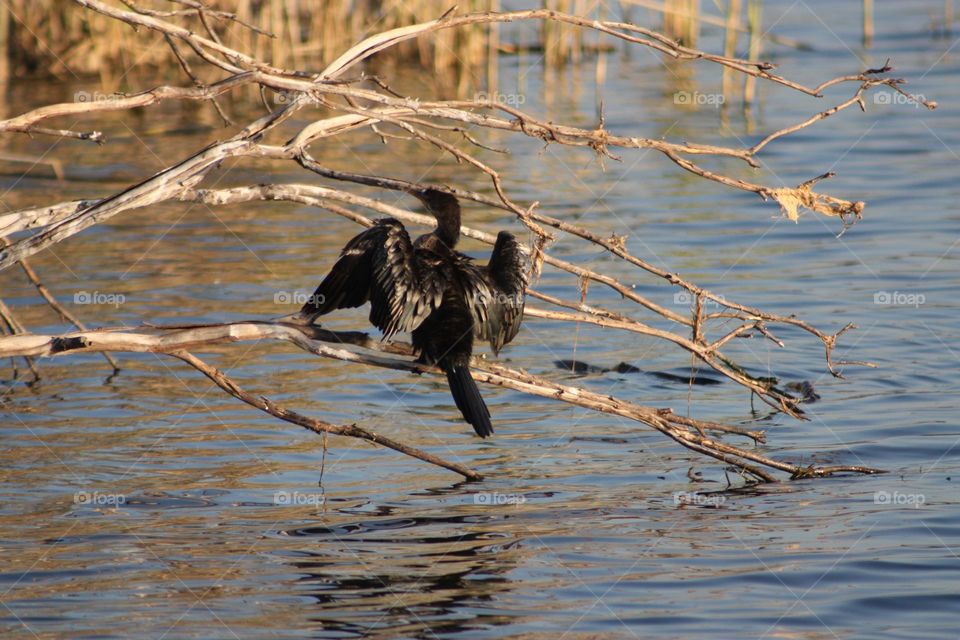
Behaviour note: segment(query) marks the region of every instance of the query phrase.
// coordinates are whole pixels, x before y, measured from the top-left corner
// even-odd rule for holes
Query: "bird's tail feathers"
[[[494,431],[490,419],[490,413],[467,366],[460,365],[453,367],[447,371],[448,384],[456,404],[466,421],[472,425],[479,436],[484,438],[492,435]]]

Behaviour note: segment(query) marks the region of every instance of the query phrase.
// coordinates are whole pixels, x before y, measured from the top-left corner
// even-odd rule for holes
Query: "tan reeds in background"
[[[539,7],[596,19],[648,22],[682,44],[696,48],[702,24],[724,29],[724,55],[735,55],[740,32],[749,35],[748,60],[759,60],[763,40],[794,48],[807,48],[804,43],[763,30],[761,16],[763,0],[730,0],[712,5],[724,15],[705,13],[701,0],[621,0],[615,3],[598,0],[547,0],[511,3],[494,0],[279,0],[112,0],[115,6],[161,17],[177,16],[194,32],[208,36],[207,26],[228,46],[279,67],[291,69],[321,69],[340,52],[372,33],[437,18],[456,5],[457,14],[507,9]],[[88,10],[72,0],[5,0],[0,3],[0,84],[14,78],[44,76],[70,80],[85,76],[100,76],[104,91],[121,91],[136,84],[141,73],[178,75],[180,66],[161,36],[143,29],[138,34],[130,26]],[[569,62],[577,63],[605,46],[572,24],[547,20],[532,42],[528,33],[491,25],[470,25],[465,28],[440,30],[431,38],[402,43],[377,57],[378,64],[410,64],[434,73],[441,94],[467,96],[472,91],[497,91],[496,58],[498,53],[542,52],[544,66],[550,69]],[[873,34],[873,0],[862,0],[864,44],[868,46]],[[935,19],[937,32],[949,33],[955,18],[953,0],[944,0],[942,21]],[[732,86],[729,70],[724,73],[724,95],[731,99],[740,88]],[[744,96],[747,105],[755,100],[754,78],[747,78]],[[201,70],[210,69],[190,50],[183,51],[190,64]],[[201,21],[196,8],[203,7],[206,20]],[[238,20],[226,20],[224,14],[234,14]]]
[[[283,68],[321,68],[336,55],[370,33],[437,18],[452,7],[448,0],[326,0],[321,2],[300,0],[207,0],[202,4],[210,10],[206,21],[226,45]],[[70,0],[11,0],[0,4],[0,31],[6,55],[0,55],[0,80],[6,77],[50,76],[65,79],[88,75],[100,75],[107,89],[120,89],[121,78],[132,69],[168,69],[179,74],[178,63],[158,33],[137,33],[128,26],[85,9]],[[442,31],[430,40],[408,43],[389,54],[395,58],[413,61],[439,71],[463,71],[475,65],[482,69],[488,59],[488,29],[478,26],[472,29]],[[117,6],[167,16],[172,10],[187,16],[192,29],[206,36],[206,29],[190,5],[156,0],[117,0]],[[491,10],[498,4],[490,0],[467,0],[457,3],[459,13]],[[276,36],[268,38],[235,22],[222,20],[215,15],[217,11],[235,14],[238,20]]]
[[[664,33],[675,38],[686,46],[696,47],[699,32],[700,0],[664,0],[663,5],[663,22],[662,29]]]
[[[298,0],[114,0],[117,6],[169,17],[172,11],[187,17],[195,32],[206,33],[194,7],[201,5],[207,9],[207,21],[228,46],[285,68],[321,68],[349,45],[374,32],[437,18],[455,5],[458,14],[514,8],[495,0]],[[136,33],[130,27],[89,11],[71,0],[5,0],[0,3],[0,79],[30,76],[66,77],[99,74],[106,83],[115,82],[131,68],[169,68],[175,73],[176,61],[158,33]],[[751,49],[759,37],[789,47],[804,48],[803,43],[764,32],[756,37],[762,0],[749,1],[746,20],[741,16],[745,2],[730,0],[716,5],[725,16],[703,13],[701,0],[624,0],[614,3],[597,0],[544,0],[538,3],[516,3],[524,8],[540,7],[583,16],[599,16],[602,10],[609,19],[629,21],[643,16],[633,8],[647,9],[655,26],[687,47],[696,47],[702,24],[727,28],[727,45],[740,32],[751,32]],[[532,43],[502,43],[495,29],[478,25],[467,29],[441,31],[433,39],[411,42],[390,50],[388,55],[399,61],[414,61],[438,72],[458,71],[457,88],[464,89],[466,72],[481,69],[503,45],[513,53]],[[595,50],[594,43],[585,41],[582,29],[549,21],[542,26],[539,43],[547,66],[580,61],[585,53]],[[862,0],[863,41],[868,47],[873,35],[874,0]],[[943,0],[942,33],[950,33],[955,16],[953,0]],[[234,13],[240,21],[276,35],[271,39],[239,24],[216,17],[216,12]]]
[[[352,44],[374,32],[413,24],[441,16],[455,4],[447,0],[272,0],[213,0],[174,2],[166,0],[114,0],[116,6],[167,18],[174,12],[199,34],[209,35],[195,8],[199,5],[205,7],[206,22],[226,45],[281,68],[320,69]],[[142,69],[154,75],[166,68],[173,74],[179,73],[179,65],[159,33],[138,33],[128,26],[87,10],[71,0],[8,0],[0,4],[0,34],[6,55],[0,55],[0,81],[10,77],[50,76],[63,79],[94,75],[100,77],[106,90],[122,90]],[[596,40],[586,41],[584,31],[572,25],[546,21],[536,42],[503,42],[497,26],[479,25],[437,32],[433,38],[404,43],[382,56],[390,63],[416,64],[436,73],[449,92],[496,88],[494,57],[497,52],[542,49],[546,67],[582,60],[586,53],[596,51]],[[661,3],[628,0],[618,5],[597,0],[542,0],[540,7],[578,15],[622,19],[632,4],[652,10],[653,26],[659,26],[656,14],[662,14],[663,28],[687,46],[695,46],[699,30],[701,0],[671,0]],[[456,3],[457,14],[504,9],[500,0],[462,0]],[[237,21],[223,19],[217,12],[235,14]],[[251,25],[276,37],[267,37],[242,24]],[[183,51],[193,65],[193,52]]]

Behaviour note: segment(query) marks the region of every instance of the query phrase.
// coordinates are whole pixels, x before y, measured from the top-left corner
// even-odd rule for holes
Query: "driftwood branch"
[[[808,186],[774,188],[719,174],[694,164],[684,155],[714,155],[736,157],[758,167],[753,157],[771,141],[805,127],[857,103],[864,109],[862,95],[868,89],[883,84],[932,109],[937,104],[901,90],[902,80],[877,77],[891,70],[890,65],[828,80],[815,87],[808,87],[771,73],[774,64],[736,59],[683,47],[664,36],[650,30],[620,22],[598,21],[546,10],[477,14],[447,18],[396,29],[371,37],[349,50],[318,75],[278,69],[154,15],[114,8],[96,0],[74,0],[81,5],[137,27],[142,26],[162,33],[170,42],[183,41],[208,62],[232,75],[208,87],[200,85],[190,89],[162,87],[130,97],[119,96],[83,103],[52,105],[0,123],[0,131],[30,131],[41,119],[96,110],[130,108],[173,98],[212,100],[221,93],[251,81],[275,91],[297,92],[296,103],[337,96],[346,98],[355,113],[370,116],[361,126],[375,126],[378,121],[391,121],[402,127],[410,127],[411,118],[423,116],[456,120],[485,127],[515,131],[550,142],[590,147],[603,156],[609,146],[657,149],[680,167],[711,180],[776,200],[788,216],[795,218],[799,206],[828,215],[860,217],[864,203],[813,193]],[[544,20],[568,23],[648,47],[677,59],[709,61],[819,98],[827,87],[855,81],[859,86],[855,96],[800,123],[773,132],[752,148],[737,149],[695,144],[681,144],[633,136],[612,135],[601,126],[593,131],[545,122],[512,107],[491,100],[426,102],[358,88],[337,80],[342,73],[377,52],[411,38],[418,37],[443,29],[517,20]],[[304,149],[321,123],[314,123],[293,139],[296,147]],[[474,112],[478,110],[503,111],[509,119]],[[358,108],[357,101],[381,105],[375,109]],[[501,185],[497,184],[498,194],[508,202]],[[188,71],[196,85],[200,82]],[[352,110],[340,104],[341,111]]]
[[[588,323],[665,339],[695,355],[713,369],[754,392],[768,405],[796,417],[804,415],[795,398],[772,385],[770,381],[750,376],[743,368],[734,365],[719,349],[734,337],[741,337],[754,330],[763,335],[769,335],[762,323],[780,323],[799,327],[823,341],[828,369],[837,376],[831,356],[838,335],[850,327],[846,327],[836,334],[828,334],[793,316],[779,316],[733,302],[688,282],[675,274],[667,272],[631,255],[620,238],[602,238],[584,229],[532,211],[530,218],[587,240],[663,279],[688,291],[695,300],[707,299],[725,307],[727,311],[703,315],[692,339],[676,333],[656,328],[625,315],[609,311],[598,305],[564,300],[532,290],[531,294],[551,304],[579,312],[575,314],[558,311],[529,308],[526,315],[557,320]],[[333,205],[331,201],[360,206],[416,224],[433,227],[433,218],[345,191],[310,185],[289,184],[285,185],[261,185],[214,190],[193,189],[182,191],[177,199],[215,206],[259,200],[282,200],[306,204],[329,210],[365,226],[372,224],[369,219],[348,209]],[[686,328],[693,327],[693,320],[637,294],[629,287],[610,277],[545,254],[543,258],[546,264],[575,275],[605,284],[619,294]],[[447,187],[330,170],[319,166],[306,155],[300,158],[301,164],[324,177],[399,190],[428,186],[492,206],[503,204],[484,196]],[[706,320],[725,320],[733,318],[746,322],[737,332],[710,343],[702,324]],[[463,234],[493,245],[493,235],[464,226]],[[71,204],[62,208],[64,216],[76,208]]]
[[[394,342],[381,343],[360,332],[338,332],[283,322],[252,321],[227,324],[153,326],[148,330],[105,329],[60,335],[24,335],[0,337],[0,357],[47,357],[94,351],[115,351],[165,353],[184,360],[202,372],[228,393],[272,415],[315,431],[365,439],[455,471],[471,478],[479,476],[453,463],[447,462],[355,426],[340,427],[309,418],[278,406],[268,400],[251,396],[220,372],[191,355],[188,351],[219,344],[253,340],[282,340],[322,357],[422,374],[442,375],[441,371],[409,359],[414,354],[409,344]],[[676,415],[671,410],[647,407],[584,389],[561,384],[518,370],[474,358],[471,365],[476,380],[626,418],[646,425],[687,448],[735,467],[756,480],[774,482],[778,471],[794,477],[824,476],[839,473],[882,473],[879,469],[857,466],[807,467],[772,459],[757,452],[732,445],[705,434],[711,431],[748,437],[756,442],[764,440],[762,434]],[[361,347],[373,353],[359,352],[346,346]]]
[[[355,46],[314,77],[278,69],[154,16],[115,9],[95,0],[76,0],[80,4],[133,25],[150,28],[208,53],[210,63],[232,73],[229,77],[208,87],[179,88],[162,87],[133,96],[45,107],[0,123],[0,131],[28,131],[45,118],[82,112],[143,106],[171,98],[211,100],[221,93],[251,82],[278,91],[294,92],[295,97],[287,104],[250,125],[223,143],[215,144],[122,193],[97,202],[0,252],[0,270],[120,212],[174,198],[177,192],[200,182],[213,167],[226,158],[244,156],[301,159],[309,144],[319,139],[382,123],[393,124],[468,161],[489,175],[503,204],[541,237],[540,247],[547,235],[538,226],[532,208],[519,207],[507,197],[499,174],[469,155],[411,125],[430,118],[517,132],[553,143],[589,147],[602,155],[609,146],[656,149],[684,169],[711,180],[776,200],[789,218],[796,219],[800,208],[848,219],[860,219],[864,204],[813,192],[814,179],[792,188],[774,188],[715,173],[692,162],[687,155],[710,155],[736,157],[756,166],[753,157],[771,141],[801,129],[854,104],[864,105],[862,95],[869,88],[883,84],[899,91],[901,80],[875,77],[890,67],[832,79],[815,88],[805,87],[769,73],[772,65],[742,61],[686,49],[651,31],[622,23],[602,23],[548,11],[481,14],[428,22],[378,34]],[[588,130],[545,122],[497,101],[450,101],[428,102],[360,88],[336,78],[377,51],[432,31],[461,25],[532,19],[554,20],[591,28],[685,59],[703,59],[813,95],[832,85],[857,81],[859,89],[852,98],[807,120],[772,133],[751,149],[738,149],[692,144],[680,144],[647,138],[613,135],[602,127]],[[320,100],[327,106],[337,107],[327,99],[340,96],[349,102],[338,107],[342,114],[309,124],[281,147],[258,144],[260,138],[305,105]],[[31,222],[20,220],[32,212],[16,212],[0,218],[0,229],[24,229]],[[503,112],[510,118],[477,111]],[[358,100],[371,106],[358,107]]]
[[[890,65],[840,76],[811,87],[774,73],[776,65],[688,48],[655,31],[623,22],[591,19],[548,10],[538,10],[456,15],[452,9],[438,19],[377,33],[356,44],[320,71],[284,69],[228,45],[218,32],[222,23],[237,22],[242,28],[275,37],[195,0],[179,0],[174,9],[159,11],[124,0],[125,10],[98,0],[74,0],[77,4],[133,27],[162,34],[191,87],[161,86],[134,94],[77,94],[76,102],[49,105],[0,122],[0,132],[53,135],[108,144],[98,130],[74,131],[44,126],[49,119],[145,107],[169,100],[209,100],[227,124],[229,120],[216,99],[249,87],[285,96],[263,116],[123,191],[95,199],[48,204],[0,215],[0,253],[0,271],[20,262],[28,279],[61,317],[82,330],[61,336],[32,336],[0,300],[0,355],[23,356],[35,371],[33,357],[88,351],[152,351],[177,357],[203,372],[224,391],[272,415],[316,431],[358,437],[414,455],[402,445],[356,427],[333,425],[302,416],[245,392],[223,374],[190,354],[197,347],[259,336],[288,341],[321,356],[431,374],[435,372],[408,361],[409,345],[376,342],[361,334],[338,334],[280,323],[252,323],[144,331],[89,331],[61,307],[25,261],[31,256],[115,216],[164,202],[201,202],[214,206],[260,200],[282,200],[317,207],[367,226],[372,222],[357,209],[393,216],[406,222],[432,226],[431,218],[335,187],[301,184],[267,184],[220,189],[203,189],[204,180],[226,159],[289,161],[324,179],[396,190],[430,186],[462,199],[510,212],[533,234],[529,254],[536,275],[544,266],[571,274],[580,292],[579,299],[563,299],[531,288],[528,293],[547,307],[527,306],[527,317],[595,325],[669,341],[749,390],[772,408],[802,419],[799,400],[769,379],[754,376],[721,351],[735,340],[755,336],[782,347],[777,326],[797,327],[822,343],[827,371],[839,377],[838,364],[871,364],[833,361],[837,339],[854,325],[850,324],[831,334],[797,317],[773,314],[728,299],[647,262],[627,249],[626,236],[604,237],[544,212],[540,204],[515,202],[509,194],[510,178],[474,155],[479,148],[497,150],[482,139],[485,131],[506,132],[547,144],[589,148],[601,162],[617,149],[653,149],[682,169],[703,178],[777,203],[785,216],[796,221],[804,210],[840,219],[844,228],[861,219],[866,203],[814,190],[831,173],[820,174],[794,187],[776,187],[715,170],[703,164],[710,159],[736,158],[749,167],[760,167],[759,154],[779,140],[856,106],[866,110],[865,94],[874,89],[893,91],[933,110],[937,104],[904,91],[902,79],[889,77]],[[414,38],[429,38],[438,31],[519,21],[544,21],[588,29],[681,61],[700,61],[818,99],[831,87],[847,86],[851,93],[838,103],[767,134],[751,147],[730,147],[648,138],[606,128],[603,119],[587,128],[555,123],[496,100],[425,100],[396,93],[384,81],[357,72],[368,57]],[[667,410],[643,407],[478,360],[474,376],[481,381],[560,400],[641,422],[689,449],[735,466],[756,480],[771,481],[777,472],[799,477],[847,471],[869,473],[876,470],[859,467],[802,467],[777,461],[707,436],[710,432],[762,441],[762,433],[681,417]],[[311,145],[362,130],[369,130],[386,143],[398,137],[438,148],[488,178],[495,198],[459,188],[348,172],[319,165],[310,154]],[[548,246],[558,233],[597,246],[688,298],[689,313],[665,306],[611,276],[552,256]],[[612,311],[593,300],[605,288],[637,306],[626,313]],[[283,127],[297,112],[321,107],[323,114],[291,131]],[[493,235],[467,226],[463,234],[492,244]],[[474,472],[438,459],[430,461],[472,478]],[[668,329],[655,328],[646,320],[649,315],[668,321]],[[345,343],[373,353],[361,353],[329,345]]]
[[[263,396],[256,397],[249,394],[218,369],[205,363],[187,351],[172,351],[168,353],[189,364],[204,374],[219,387],[236,398],[279,419],[301,426],[316,433],[323,433],[365,440],[391,449],[431,464],[451,470],[470,480],[483,480],[482,475],[462,465],[448,461],[421,450],[355,425],[336,425],[303,415],[283,407]]]
[[[552,304],[580,312],[576,314],[527,307],[527,316],[582,323],[629,331],[667,340],[688,351],[719,372],[751,390],[772,407],[797,417],[803,414],[795,398],[765,381],[750,376],[741,368],[734,366],[719,350],[724,343],[753,329],[761,333],[762,320],[798,326],[814,334],[828,345],[827,359],[835,343],[835,336],[830,336],[795,318],[778,316],[728,302],[673,275],[648,265],[651,271],[676,284],[681,284],[697,296],[709,296],[734,310],[726,314],[717,314],[709,317],[734,317],[750,321],[738,334],[709,344],[701,331],[698,339],[692,340],[676,333],[658,329],[624,315],[615,313],[598,306],[561,299],[530,290],[531,295]],[[373,223],[365,217],[338,206],[331,206],[330,200],[364,206],[407,222],[429,226],[435,224],[431,217],[414,213],[364,197],[332,189],[307,185],[259,185],[221,190],[198,190],[184,193],[181,199],[213,205],[244,202],[255,199],[288,200],[327,209],[368,227]],[[545,255],[545,262],[580,277],[593,279],[611,285],[614,290],[671,320],[688,326],[693,323],[684,317],[640,296],[614,279]],[[428,185],[341,172],[328,172],[311,162],[306,162],[308,167],[324,175],[381,187],[405,190],[413,186],[424,187]],[[464,226],[463,234],[493,245],[495,238],[491,235]],[[605,247],[610,247],[609,242],[582,230],[580,234]],[[458,195],[467,195],[462,191],[431,184],[435,188]],[[545,216],[534,215],[537,220],[551,220]],[[563,224],[560,228],[567,230],[573,226]],[[626,250],[616,249],[626,255]]]

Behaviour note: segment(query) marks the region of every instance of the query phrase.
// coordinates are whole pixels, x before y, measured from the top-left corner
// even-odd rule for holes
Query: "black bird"
[[[471,258],[454,250],[460,236],[461,216],[459,203],[454,196],[430,188],[410,190],[437,220],[437,229],[412,241],[401,222],[393,218],[381,218],[345,245],[338,260],[300,312],[300,317],[309,323],[336,309],[358,307],[369,301],[371,305],[369,319],[388,338],[401,331],[410,331],[419,362],[437,366],[446,372],[449,386],[457,407],[479,436],[486,437],[493,433],[489,412],[469,371],[474,337],[489,341],[495,354],[516,336],[522,320],[527,281],[524,256],[515,237],[505,230],[499,233],[487,267],[475,265]]]

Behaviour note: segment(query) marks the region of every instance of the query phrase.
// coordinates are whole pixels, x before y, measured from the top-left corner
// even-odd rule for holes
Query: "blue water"
[[[631,252],[741,303],[799,317],[828,332],[856,323],[840,340],[834,359],[872,361],[877,367],[844,366],[844,380],[829,376],[816,337],[773,325],[786,348],[758,339],[734,341],[725,351],[756,374],[811,381],[821,397],[803,422],[765,412],[734,382],[692,388],[646,375],[608,373],[577,377],[554,369],[553,360],[577,358],[607,369],[624,360],[648,371],[684,372],[690,355],[651,337],[531,319],[501,356],[512,366],[648,405],[768,431],[765,455],[806,464],[861,464],[890,470],[887,475],[798,481],[757,487],[634,422],[494,387],[483,387],[498,433],[485,442],[470,435],[439,380],[319,359],[282,344],[237,344],[199,353],[250,391],[331,422],[359,424],[479,470],[487,480],[466,485],[451,473],[351,440],[317,437],[239,404],[181,362],[160,356],[119,354],[125,371],[105,384],[107,365],[95,355],[39,361],[44,380],[31,388],[16,382],[5,396],[0,444],[0,627],[6,637],[763,638],[956,638],[960,565],[960,429],[956,417],[960,228],[960,87],[955,36],[937,37],[930,28],[941,2],[878,3],[875,41],[867,50],[860,45],[859,3],[792,2],[766,1],[763,21],[778,34],[811,43],[813,52],[767,44],[766,55],[786,77],[810,84],[882,64],[889,57],[910,90],[938,102],[938,110],[868,101],[767,147],[757,171],[733,160],[701,160],[708,167],[772,186],[793,185],[829,170],[838,173],[819,190],[867,204],[863,220],[839,238],[839,221],[806,213],[797,224],[782,219],[775,204],[689,175],[655,152],[619,151],[604,171],[588,151],[499,135],[512,154],[478,153],[503,171],[511,197],[602,233],[627,234]],[[70,304],[77,292],[124,295],[123,305],[69,306],[90,325],[271,317],[293,310],[273,301],[278,292],[310,291],[357,226],[323,212],[288,204],[260,203],[220,208],[167,204],[121,215],[36,257],[32,262],[52,291]],[[763,82],[749,120],[734,98],[725,117],[715,106],[677,107],[676,91],[719,92],[719,69],[707,63],[669,64],[641,49],[617,49],[602,86],[607,128],[617,133],[738,146],[848,98],[855,85],[834,87],[820,100]],[[106,147],[22,137],[5,140],[12,153],[58,156],[66,165],[67,183],[56,182],[44,167],[3,164],[3,203],[11,209],[115,192],[224,134],[208,110],[166,105],[143,114],[114,114],[97,121],[111,140]],[[553,121],[596,126],[594,60],[544,73],[535,53],[501,59],[501,92],[524,97],[523,108]],[[333,166],[439,181],[490,192],[489,183],[430,149],[362,134],[351,145],[334,141],[313,151]],[[556,256],[611,273],[668,307],[676,290],[580,241],[562,236],[551,249]],[[65,330],[19,271],[0,273],[2,297],[34,332]],[[226,165],[208,183],[317,182],[292,165],[245,162]],[[75,85],[9,87],[9,113],[71,97]],[[594,283],[588,300],[661,327],[665,322]],[[467,221],[487,231],[521,228],[508,214],[468,206]],[[575,279],[547,268],[538,287],[566,298],[578,296]],[[365,328],[359,311],[330,318],[333,328]],[[705,27],[701,46],[717,51],[721,32]],[[482,256],[488,248],[467,242],[466,250]],[[703,494],[677,505],[679,492]],[[401,79],[413,92],[423,79]],[[635,20],[657,24],[638,9]]]

